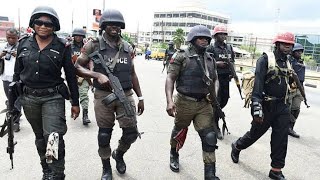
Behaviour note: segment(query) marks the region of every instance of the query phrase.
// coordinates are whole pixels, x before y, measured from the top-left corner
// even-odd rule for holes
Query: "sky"
[[[126,24],[126,31],[132,32],[136,32],[139,26],[140,31],[152,31],[153,12],[162,10],[194,5],[219,13],[225,14],[231,17],[230,23],[229,27],[235,32],[244,33],[249,33],[268,36],[280,31],[290,31],[294,33],[319,34],[320,26],[320,14],[318,9],[320,6],[320,1],[310,0],[111,0],[105,0],[105,8],[111,8],[120,10],[124,17]],[[0,16],[8,16],[15,21],[18,27],[18,14],[20,8],[20,27],[27,27],[31,13],[36,6],[41,5],[47,5],[53,7],[59,15],[61,27],[61,31],[71,32],[73,28],[85,26],[90,27],[93,19],[92,12],[93,9],[103,9],[103,0],[9,0],[1,0]],[[12,4],[18,4],[15,6]]]

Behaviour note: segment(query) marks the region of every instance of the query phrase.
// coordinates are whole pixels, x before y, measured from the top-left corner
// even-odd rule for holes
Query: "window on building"
[[[173,22],[172,25],[172,26],[176,26],[177,28],[178,24],[177,22]]]
[[[172,14],[167,14],[167,18],[172,18]]]
[[[166,22],[166,24],[164,25],[168,26],[172,26],[172,23],[170,22]]]
[[[149,36],[150,36],[150,32],[148,32],[144,35]]]
[[[202,15],[201,18],[207,20],[208,18],[208,16],[204,15]]]
[[[178,18],[179,16],[179,14],[175,13],[174,15],[173,13],[173,18]]]
[[[158,35],[158,31],[153,31],[153,35]]]
[[[185,27],[186,25],[186,23],[179,23],[179,27]]]
[[[186,17],[186,13],[181,13],[180,16],[181,18],[185,18]]]
[[[155,22],[154,25],[155,26],[159,26],[161,24],[159,22]]]
[[[191,18],[195,17],[195,13],[187,13],[187,17],[190,18]]]
[[[195,17],[197,18],[201,18],[201,14],[199,14],[195,13]]]
[[[213,21],[217,22],[219,20],[215,17],[214,16]]]
[[[150,41],[152,39],[148,38],[145,38],[146,41]]]
[[[227,24],[228,22],[228,20],[223,20],[223,23]]]
[[[213,17],[209,16],[208,15],[208,20],[211,21],[213,20]]]
[[[166,14],[160,14],[160,18],[165,18],[166,16]]]
[[[213,29],[211,25],[207,25],[208,30],[209,29]]]
[[[171,31],[165,31],[166,36],[167,35],[171,35]]]
[[[159,18],[159,14],[154,14],[154,18]]]
[[[219,18],[218,21],[218,22],[222,23],[223,21],[223,20]]]

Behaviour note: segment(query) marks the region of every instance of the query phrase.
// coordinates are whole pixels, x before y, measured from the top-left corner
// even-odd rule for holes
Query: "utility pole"
[[[103,13],[105,10],[105,0],[103,0]]]
[[[137,46],[139,43],[139,20],[138,22],[137,29],[136,40]]]
[[[19,34],[19,38],[21,34],[20,18],[20,6],[18,9],[18,24],[19,32],[18,30]]]

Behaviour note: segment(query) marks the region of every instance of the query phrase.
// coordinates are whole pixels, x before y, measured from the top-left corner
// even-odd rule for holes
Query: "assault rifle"
[[[299,79],[297,75],[294,71],[292,71],[292,75],[293,79],[297,86],[297,87],[299,90],[304,100],[304,102],[308,109],[310,107],[307,103],[306,95],[302,84],[301,84]]]
[[[207,76],[204,68],[198,55],[197,54],[193,55],[196,56],[197,60],[197,63],[204,75],[204,81],[207,85],[209,90],[209,94],[207,95],[207,99],[212,105],[212,106],[216,108],[215,111],[216,114],[217,112],[217,116],[223,121],[222,132],[223,136],[225,133],[225,129],[227,132],[227,134],[230,134],[228,128],[226,124],[225,117],[225,113],[223,112],[217,99],[216,93],[215,84],[212,79],[208,76]]]
[[[234,66],[231,62],[229,57],[227,53],[227,59],[226,61],[228,65],[231,72],[231,76],[233,77],[237,87],[240,94],[241,99],[245,99],[242,97],[241,87],[240,86],[240,82],[235,70]],[[227,52],[226,48],[225,51]]]
[[[8,134],[8,140],[7,153],[9,154],[11,162],[11,169],[13,169],[13,160],[14,146],[18,143],[14,141],[13,123],[20,118],[20,112],[16,109],[14,108],[14,104],[18,96],[16,88],[17,88],[16,82],[12,82],[9,86],[9,97],[8,101],[9,103],[8,110],[6,113],[6,117],[4,123],[1,127],[0,133],[0,137],[2,137]]]
[[[97,51],[96,51],[88,56],[90,57],[88,58],[92,58],[95,63],[99,64],[103,65],[102,66],[105,70],[110,81],[110,84],[112,88],[113,93],[112,93],[105,97],[102,101],[103,104],[107,106],[111,104],[114,101],[118,99],[123,106],[125,111],[124,114],[118,115],[117,118],[124,117],[122,116],[133,117],[135,114],[135,112],[133,108],[128,100],[126,96],[119,80],[116,76],[114,76],[108,66],[109,65],[111,65],[111,63],[105,63],[104,60],[103,56]],[[117,61],[117,58],[114,58],[113,61]],[[95,58],[95,56],[98,56],[98,58]]]

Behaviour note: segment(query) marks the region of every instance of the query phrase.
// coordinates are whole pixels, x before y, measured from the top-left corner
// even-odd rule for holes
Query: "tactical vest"
[[[215,60],[218,61],[225,61],[225,62],[229,59],[231,62],[232,56],[233,51],[231,45],[227,44],[226,45],[226,50],[224,50],[219,47],[215,47],[215,45],[213,45],[212,50],[213,48],[213,53],[212,51]],[[231,73],[230,69],[228,68],[218,68],[217,66],[217,73],[220,75],[230,75]]]
[[[167,51],[168,57],[168,59],[169,61],[172,57],[176,50],[173,48],[172,49],[168,48]]]
[[[290,87],[289,84],[289,77],[290,77],[293,70],[288,60],[286,62],[286,68],[281,68],[276,62],[276,60],[273,53],[263,53],[264,59],[265,57],[268,61],[268,68],[264,84],[268,84],[268,86],[265,86],[265,92],[266,90],[265,99],[267,101],[274,100],[279,98],[283,98],[284,102],[285,102],[288,96],[288,92]],[[245,102],[244,107],[249,107],[251,100],[254,83],[254,79],[255,77],[253,72],[244,72],[243,74],[242,83],[242,87],[245,97]],[[270,93],[268,95],[268,91],[270,91],[281,84],[284,79],[287,88],[284,97],[281,97],[281,95],[278,97]],[[271,88],[266,88],[266,87],[270,87]]]
[[[184,67],[182,71],[180,71],[180,74],[177,80],[176,87],[177,91],[182,94],[191,97],[198,99],[201,99],[206,97],[206,96],[209,92],[208,87],[203,80],[204,75],[197,63],[197,57],[193,57],[189,52],[187,49],[184,54],[185,60],[183,63]],[[210,72],[210,77],[212,77],[212,72],[214,71],[213,62],[212,58],[206,53],[205,52],[204,58],[206,62],[208,69],[209,74]]]
[[[78,46],[73,43],[72,42],[71,47],[72,52],[71,55],[74,56],[74,55],[79,56],[81,53],[81,47]]]
[[[131,71],[132,65],[132,59],[129,53],[129,45],[124,39],[119,53],[119,57],[114,60],[118,61],[113,69],[113,75],[117,77],[119,80],[123,89],[124,90],[128,90],[132,89],[132,80],[131,75],[132,69]],[[113,60],[117,54],[118,50],[111,47],[100,37],[98,38],[99,42],[99,53],[104,57],[103,61],[108,64],[112,64]],[[94,62],[94,71],[97,72],[101,73],[106,75],[107,74],[105,70],[102,66],[101,64]],[[93,82],[93,86],[98,89],[103,89],[96,79],[94,79]]]
[[[298,60],[291,56],[290,55],[289,61],[290,59],[290,63],[293,69],[296,73],[301,83],[302,85],[305,79],[305,64],[304,66],[303,62],[299,62]]]

